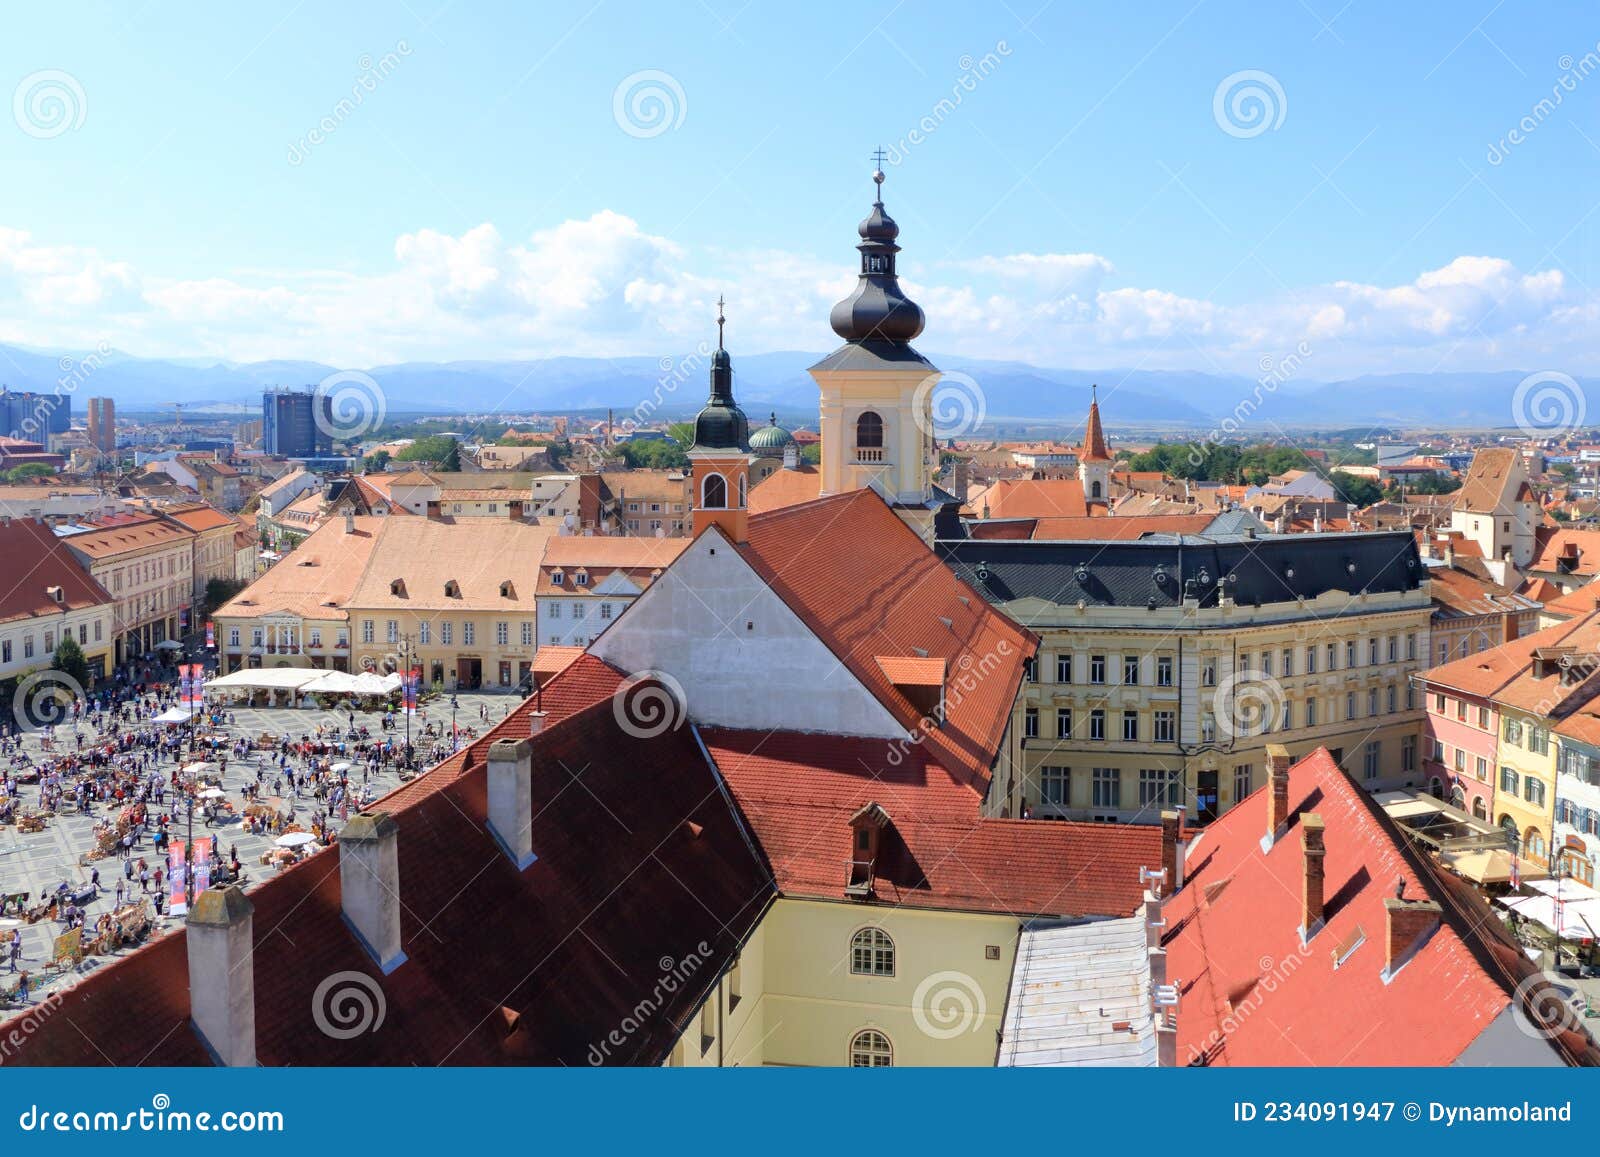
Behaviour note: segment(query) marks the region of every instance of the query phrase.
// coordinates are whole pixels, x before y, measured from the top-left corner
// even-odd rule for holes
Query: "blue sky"
[[[870,203],[871,149],[891,149],[885,201],[902,226],[903,274],[930,314],[924,349],[1048,364],[1246,370],[1308,342],[1318,376],[1362,371],[1502,368],[1599,371],[1591,334],[1600,302],[1600,13],[1562,4],[1225,4],[894,4],[593,3],[527,6],[413,0],[404,4],[16,6],[0,49],[0,95],[12,94],[12,118],[0,118],[0,340],[43,346],[110,344],[142,355],[312,358],[351,367],[409,359],[677,352],[707,332],[717,293],[730,296],[730,341],[743,350],[827,348],[826,309],[851,281],[853,228]],[[1218,85],[1240,72],[1270,102],[1269,125],[1217,115]],[[626,77],[667,99],[666,122],[629,121]]]

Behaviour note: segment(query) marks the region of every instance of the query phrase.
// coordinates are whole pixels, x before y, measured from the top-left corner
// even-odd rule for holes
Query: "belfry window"
[[[721,474],[712,473],[707,475],[703,483],[702,509],[725,509],[727,505],[727,483]]]
[[[882,419],[876,412],[866,411],[858,417],[856,425],[856,447],[861,448],[882,448],[884,444],[884,427]]]

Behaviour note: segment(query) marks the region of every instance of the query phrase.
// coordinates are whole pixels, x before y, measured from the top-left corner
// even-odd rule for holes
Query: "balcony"
[[[883,464],[886,460],[884,449],[880,448],[857,447],[855,451],[855,461],[859,464]]]

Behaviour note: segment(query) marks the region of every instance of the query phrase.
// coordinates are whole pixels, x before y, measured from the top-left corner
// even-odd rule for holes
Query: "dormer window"
[[[460,598],[461,594],[459,584],[456,580],[448,580],[444,585],[444,593],[446,598]]]
[[[406,588],[404,580],[398,578],[391,581],[389,589],[392,596],[400,598],[406,597]]]
[[[564,575],[562,571],[558,570],[552,572],[551,577],[551,581],[553,585],[558,586],[564,585]]]
[[[507,580],[502,582],[499,587],[500,598],[514,599],[516,597],[514,587],[511,581]]]
[[[584,571],[579,571],[574,573],[574,584],[577,586],[588,586],[588,574]]]

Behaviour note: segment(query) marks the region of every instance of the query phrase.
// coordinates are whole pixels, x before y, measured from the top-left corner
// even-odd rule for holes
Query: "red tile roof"
[[[1097,400],[1091,402],[1084,441],[1080,457],[1084,462],[1103,462],[1111,460],[1104,437]]]
[[[114,603],[114,598],[95,581],[61,540],[44,523],[30,519],[10,519],[0,524],[0,557],[11,561],[8,574],[0,585],[0,623],[37,616],[55,616],[67,611]],[[63,602],[57,603],[47,592],[52,587],[62,588]]]
[[[1439,1066],[1453,1064],[1511,1003],[1513,989],[1535,969],[1469,886],[1446,878],[1415,852],[1370,796],[1343,773],[1324,748],[1295,763],[1290,773],[1289,832],[1262,852],[1271,789],[1261,788],[1209,826],[1188,853],[1189,880],[1165,905],[1167,973],[1180,983],[1179,1063],[1242,1066]],[[1396,880],[1403,881],[1406,898],[1436,900],[1443,908],[1443,925],[1386,984],[1385,899],[1396,895]],[[1326,924],[1303,949],[1299,937],[1304,859],[1299,814],[1318,812],[1326,824]],[[1336,968],[1334,947],[1354,942],[1358,928],[1365,938]],[[1566,1040],[1573,1056],[1594,1057],[1594,1046]]]
[[[1160,829],[1150,825],[1116,825],[980,818],[978,792],[931,760],[927,748],[866,738],[708,729],[701,732],[707,748],[764,851],[782,894],[842,900],[852,851],[850,817],[871,802],[887,811],[893,829],[877,865],[876,900],[888,904],[1001,913],[1026,918],[1038,915],[1128,915],[1141,901],[1140,867],[1161,867]]]
[[[330,848],[253,891],[258,1060],[264,1065],[597,1064],[590,1048],[631,1019],[639,1026],[600,1059],[609,1064],[658,1064],[773,895],[772,884],[687,725],[646,740],[628,735],[605,700],[542,732],[534,742],[533,865],[519,873],[486,830],[486,777],[480,741],[475,767],[457,777],[430,773],[380,803],[397,821],[404,964],[383,977],[340,916],[339,851]],[[206,1064],[189,1020],[185,932],[178,932],[90,975],[7,1056],[14,1063],[47,1065]],[[358,974],[383,995],[384,1018],[373,1030],[339,1040],[318,1029],[318,985],[340,973]],[[680,982],[669,991],[657,978],[676,969]],[[638,1011],[642,995],[661,1001],[648,1015]],[[504,1009],[521,1021],[508,1033]]]
[[[988,506],[988,516],[993,518],[1052,517],[1084,518],[1089,515],[1081,481],[1074,479],[1037,480],[1033,479],[1002,479],[986,492],[980,503]]]
[[[1535,530],[1535,556],[1529,570],[1568,573],[1591,577],[1600,574],[1600,530],[1569,529],[1558,527],[1541,527]]]
[[[923,711],[895,687],[875,660],[882,653],[944,659],[949,672],[943,725],[926,735],[926,743],[947,766],[986,783],[1021,682],[1024,661],[1037,650],[1037,637],[995,609],[951,572],[915,533],[872,490],[859,490],[749,518],[748,543],[738,547],[765,582],[908,730],[919,729]]]
[[[779,469],[750,490],[747,499],[748,512],[752,516],[815,500],[820,496],[821,472],[814,466],[805,465],[795,469]]]

